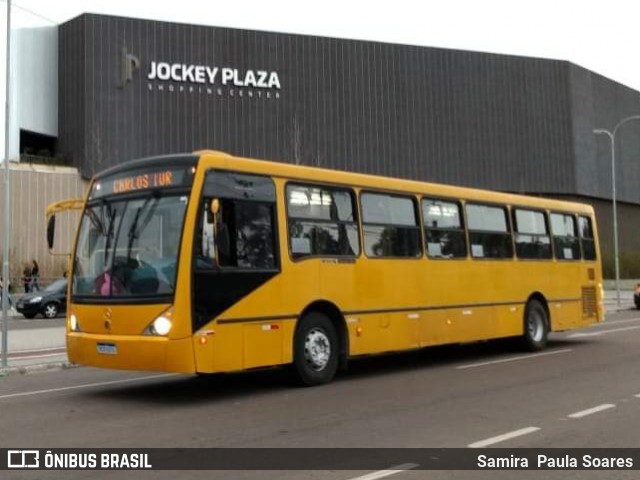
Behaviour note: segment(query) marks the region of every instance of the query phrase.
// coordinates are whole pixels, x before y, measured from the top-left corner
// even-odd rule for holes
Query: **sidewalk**
[[[10,372],[22,372],[58,368],[68,363],[65,342],[65,326],[27,329],[10,329],[8,336],[8,366]],[[0,342],[3,337],[0,332]]]
[[[604,304],[606,313],[613,313],[617,311],[623,311],[635,309],[635,306],[633,300],[633,290],[620,290],[620,308],[618,308],[617,301],[617,292],[614,290],[610,290],[605,290],[605,295]]]

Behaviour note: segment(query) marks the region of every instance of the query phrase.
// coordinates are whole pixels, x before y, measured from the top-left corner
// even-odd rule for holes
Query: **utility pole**
[[[5,144],[4,167],[4,230],[2,274],[3,282],[2,307],[2,356],[1,363],[2,371],[6,372],[8,369],[8,313],[9,267],[9,244],[11,224],[10,213],[10,193],[9,189],[10,183],[9,178],[10,170],[9,166],[10,110],[10,84],[11,74],[10,70],[11,60],[11,0],[6,0],[7,5],[6,36],[6,87],[5,110]]]

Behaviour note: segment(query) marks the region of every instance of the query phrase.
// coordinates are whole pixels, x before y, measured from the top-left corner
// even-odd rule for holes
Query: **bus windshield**
[[[72,292],[73,297],[115,298],[160,297],[173,296],[175,287],[180,239],[188,197],[183,194],[164,194],[157,190],[134,198],[121,199],[105,197],[87,205],[82,217],[75,256]]]

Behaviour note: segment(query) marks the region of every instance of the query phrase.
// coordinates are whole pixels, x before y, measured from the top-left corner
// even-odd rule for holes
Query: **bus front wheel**
[[[294,337],[293,368],[295,374],[301,385],[312,386],[327,383],[333,379],[337,370],[339,349],[337,334],[333,324],[327,316],[319,312],[310,312],[301,319],[297,327]]]
[[[531,299],[526,307],[524,318],[524,333],[522,339],[523,346],[530,351],[537,351],[541,350],[546,346],[549,329],[549,322],[547,312],[543,304],[539,300]]]

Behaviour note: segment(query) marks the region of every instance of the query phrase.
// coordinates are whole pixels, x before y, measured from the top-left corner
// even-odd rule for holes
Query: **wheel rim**
[[[539,342],[543,339],[545,322],[544,318],[542,314],[539,310],[534,310],[530,312],[528,326],[528,333],[531,339],[536,342]]]
[[[53,318],[55,317],[57,313],[57,308],[54,306],[56,305],[49,305],[45,307],[45,316],[48,318]]]
[[[329,338],[323,330],[318,328],[313,328],[307,335],[305,339],[305,359],[310,368],[315,371],[319,371],[325,368],[329,361],[331,354],[331,346]]]

